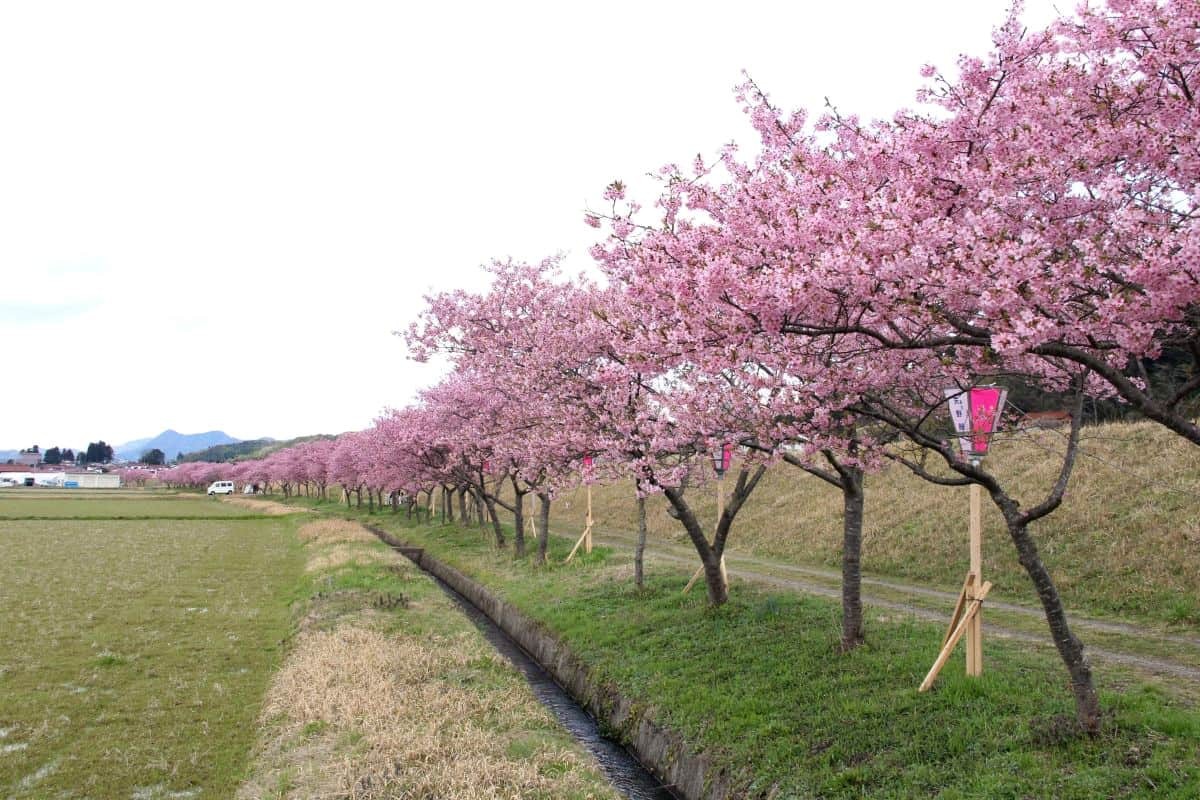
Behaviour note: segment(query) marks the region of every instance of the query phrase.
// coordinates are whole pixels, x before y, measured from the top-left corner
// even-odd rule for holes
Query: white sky
[[[496,256],[534,259],[565,250],[572,268],[583,268],[595,233],[581,218],[614,177],[632,182],[666,162],[713,154],[723,142],[755,140],[730,91],[746,68],[782,107],[819,109],[828,95],[842,110],[879,117],[911,102],[923,62],[951,70],[958,52],[985,53],[991,29],[1003,20],[1007,0],[812,2],[399,3],[329,2],[0,3],[0,129],[0,449],[147,438],[168,427],[187,433],[220,428],[240,439],[362,429],[384,406],[403,406],[436,372],[407,362],[402,341],[389,333],[413,320],[427,291],[482,286],[479,265]],[[1052,14],[1049,0],[1028,0],[1027,21],[1042,25]]]

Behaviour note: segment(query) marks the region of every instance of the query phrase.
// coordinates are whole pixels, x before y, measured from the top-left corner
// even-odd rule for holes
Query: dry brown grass
[[[538,791],[551,798],[561,789],[556,773],[579,757],[570,752],[550,747],[521,760],[508,756],[506,730],[542,724],[537,704],[521,686],[491,687],[485,692],[455,679],[480,659],[492,657],[469,634],[437,639],[389,635],[348,623],[331,632],[315,631],[304,634],[271,688],[264,711],[265,718],[279,720],[281,741],[304,739],[311,750],[332,754],[340,750],[336,740],[352,732],[356,745],[322,764],[299,764],[291,777],[295,785],[287,796],[306,797],[521,798]]]
[[[273,501],[231,495],[224,498],[224,502],[249,509],[257,513],[268,515],[283,515],[307,513],[312,512],[308,509],[287,505]]]
[[[381,550],[354,543],[341,543],[310,553],[306,566],[306,573],[330,571],[345,566],[366,566],[372,564],[396,564],[401,557],[389,551]]]
[[[297,536],[309,545],[306,569],[309,573],[331,571],[346,566],[366,566],[372,564],[399,564],[403,558],[389,550],[379,549],[379,540],[359,523],[344,520],[328,519],[319,519],[301,526]]]
[[[299,538],[306,543],[317,546],[338,543],[349,542],[372,543],[379,540],[360,524],[352,521],[333,519],[319,519],[303,525],[298,532]]]
[[[261,716],[262,733],[251,778],[242,785],[238,798],[391,798],[477,800],[504,798],[615,798],[586,756],[579,752],[535,698],[518,673],[491,649],[461,613],[414,567],[393,551],[367,550],[361,526],[326,520],[303,527],[310,552],[309,566],[330,574],[366,555],[387,565],[389,576],[403,583],[404,593],[420,600],[392,613],[369,609],[369,593],[362,593],[362,609],[338,614],[332,630],[318,607],[321,603],[346,603],[351,590],[314,600],[289,655],[270,688]]]
[[[1129,611],[1182,622],[1200,610],[1200,450],[1152,422],[1085,427],[1079,458],[1063,506],[1032,528],[1044,558],[1070,602],[1082,602],[1098,610]],[[933,486],[897,466],[867,477],[864,529],[864,569],[880,574],[890,574],[957,588],[967,567],[967,489]],[[842,497],[837,490],[787,464],[771,468],[740,514],[730,538],[731,550],[830,566],[840,563]],[[1056,477],[1066,430],[1025,431],[998,442],[988,462],[1026,506],[1039,502]],[[1020,566],[997,509],[984,497],[984,571],[997,583],[996,594],[1031,598],[1029,580]],[[593,487],[597,525],[628,531],[636,530],[633,484]],[[552,518],[556,531],[581,531],[586,507],[582,488],[557,499]],[[665,500],[659,495],[647,501],[649,536],[686,541],[681,525],[667,514]],[[715,515],[714,489],[705,486],[688,492],[706,525]]]

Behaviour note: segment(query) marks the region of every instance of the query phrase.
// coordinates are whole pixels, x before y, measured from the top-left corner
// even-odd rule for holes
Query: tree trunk
[[[511,510],[514,516],[514,541],[515,557],[520,558],[524,557],[526,550],[525,529],[524,498],[527,492],[521,490],[515,473],[510,475],[510,480],[514,493],[514,502]],[[497,494],[500,488],[497,484]]]
[[[361,504],[362,488],[360,484],[355,490],[356,500],[356,508],[361,508]]]
[[[546,564],[548,559],[549,527],[549,520],[551,505],[551,499],[548,494],[540,492],[536,495],[539,500],[539,513],[537,519],[537,564]]]
[[[1020,562],[1031,579],[1041,601],[1054,643],[1067,669],[1076,706],[1077,720],[1083,731],[1091,735],[1098,734],[1100,727],[1100,706],[1089,663],[1080,640],[1071,632],[1061,598],[1053,581],[1040,556],[1026,524],[1006,513],[1007,529],[1018,552]]]
[[[459,517],[462,524],[466,525],[468,521],[467,515],[466,492],[465,487],[460,486],[458,490],[459,510]]]
[[[843,525],[842,591],[843,613],[841,649],[848,652],[863,643],[865,636],[861,590],[861,555],[864,506],[863,475],[861,469],[842,466],[842,486],[844,514]]]
[[[368,514],[374,514],[374,500],[373,491],[368,487]]]
[[[718,607],[728,601],[728,587],[720,568],[721,552],[707,541],[699,522],[680,489],[664,487],[664,494],[676,512],[675,516],[685,528],[701,560],[707,589],[709,604]]]
[[[637,497],[638,533],[634,562],[635,572],[634,578],[636,588],[641,589],[644,585],[644,554],[647,532],[647,525],[645,501],[645,497],[639,493]]]
[[[506,546],[506,542],[501,523],[498,516],[495,505],[490,495],[483,494],[483,501],[485,505],[492,524],[495,541],[497,547],[502,549]]]

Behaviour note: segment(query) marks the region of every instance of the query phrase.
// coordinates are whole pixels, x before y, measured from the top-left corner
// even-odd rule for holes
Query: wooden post
[[[591,485],[589,483],[586,488],[587,496],[587,512],[585,532],[585,542],[584,547],[585,553],[591,553],[593,545],[592,536],[592,531],[594,522],[593,518]]]
[[[587,487],[587,513],[585,529],[577,541],[564,562],[568,564],[582,545],[585,549],[585,552],[590,553],[592,549],[592,532],[594,521],[592,513],[592,497],[590,483]]]
[[[974,578],[973,583],[967,588],[969,600],[975,600],[984,583],[982,573],[981,524],[981,487],[976,483],[972,483],[969,488],[970,495],[969,504],[970,573]],[[975,677],[983,675],[981,611],[976,610],[966,631],[966,674]]]

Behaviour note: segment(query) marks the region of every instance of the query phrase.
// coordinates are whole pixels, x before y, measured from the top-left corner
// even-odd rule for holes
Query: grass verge
[[[484,799],[489,798],[615,798],[594,765],[534,697],[521,676],[496,653],[428,577],[355,523],[325,519],[306,524],[298,530],[306,545],[306,580],[295,604],[300,629],[287,659],[271,685],[261,718],[263,728],[251,776],[237,793],[240,798],[376,797]]]
[[[933,692],[921,696],[915,690],[939,646],[942,626],[874,616],[868,645],[844,656],[837,653],[840,609],[835,602],[735,584],[729,604],[717,610],[706,608],[702,592],[681,596],[686,571],[659,571],[643,592],[634,591],[626,558],[604,548],[562,567],[567,542],[554,540],[555,565],[539,569],[493,550],[485,533],[453,527],[410,526],[399,516],[382,514],[374,520],[491,587],[558,634],[596,671],[595,676],[616,686],[738,776],[748,796],[801,797],[1195,797],[1200,791],[1200,713],[1122,671],[1106,668],[1100,679],[1106,716],[1103,735],[1087,740],[1074,735],[1072,704],[1060,663],[1014,642],[989,641],[985,676],[971,681],[964,676],[960,658],[950,663]]]

